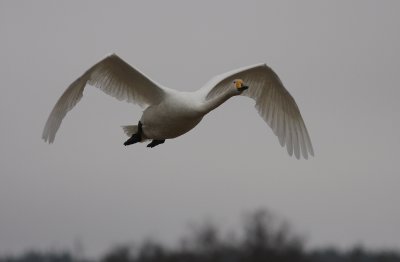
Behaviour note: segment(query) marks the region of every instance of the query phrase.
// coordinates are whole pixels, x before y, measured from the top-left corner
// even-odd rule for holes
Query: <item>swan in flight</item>
[[[303,120],[294,99],[285,88],[279,78],[273,70],[265,64],[258,64],[238,69],[216,76],[200,89],[194,92],[182,92],[161,86],[128,64],[114,53],[95,64],[69,86],[58,100],[50,114],[43,131],[42,138],[47,142],[52,143],[64,117],[81,99],[86,85],[97,87],[107,94],[121,100],[137,104],[145,108],[141,118],[137,125],[122,126],[124,132],[130,137],[123,145],[127,145],[152,140],[147,146],[154,147],[163,143],[167,139],[175,138],[184,134],[196,126],[206,114],[219,106],[233,96],[243,95],[255,99],[255,106],[259,114],[268,124],[278,138],[281,146],[286,146],[289,155],[294,155],[299,159],[301,154],[306,160],[309,155],[314,155],[310,138]]]

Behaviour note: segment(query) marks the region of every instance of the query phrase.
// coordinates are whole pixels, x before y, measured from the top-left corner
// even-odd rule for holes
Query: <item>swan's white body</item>
[[[203,118],[204,114],[201,110],[201,105],[194,95],[193,93],[185,93],[173,92],[169,91],[164,100],[159,104],[150,106],[145,109],[140,120],[143,125],[143,134],[145,139],[160,139],[158,140],[175,138],[189,131],[197,125]]]
[[[276,74],[265,64],[259,64],[231,71],[213,78],[202,88],[194,92],[182,92],[164,87],[156,83],[129,65],[113,53],[96,64],[70,85],[55,105],[45,125],[42,138],[50,143],[54,141],[56,133],[66,113],[74,107],[82,97],[84,88],[87,84],[97,87],[106,93],[118,99],[138,104],[145,108],[140,120],[142,124],[142,142],[148,139],[161,140],[175,138],[193,129],[202,119],[208,113],[223,103],[232,96],[239,95],[246,95],[256,100],[256,108],[259,113],[270,126],[277,136],[282,146],[286,145],[288,153],[299,158],[301,153],[305,159],[309,154],[313,155],[313,150],[309,136],[297,105]],[[239,91],[232,83],[236,78],[240,78],[250,87],[244,91]],[[133,135],[138,130],[137,126],[123,126],[125,133],[129,136]]]

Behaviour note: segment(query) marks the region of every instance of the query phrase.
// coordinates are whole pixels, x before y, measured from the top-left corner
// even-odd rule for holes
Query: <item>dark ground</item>
[[[257,211],[247,216],[244,224],[242,237],[237,238],[233,233],[223,239],[215,225],[207,224],[194,228],[192,233],[181,240],[179,245],[174,248],[168,247],[155,241],[147,241],[138,246],[130,245],[121,245],[113,248],[98,260],[91,260],[85,259],[66,251],[48,252],[31,251],[19,256],[5,257],[0,258],[0,262],[93,262],[97,261],[106,262],[198,262],[202,261],[221,262],[253,262],[266,261],[289,262],[396,262],[400,262],[400,253],[396,251],[370,251],[360,246],[355,247],[347,251],[340,251],[334,248],[327,248],[308,251],[304,249],[304,238],[293,234],[288,223],[279,221],[267,211]]]

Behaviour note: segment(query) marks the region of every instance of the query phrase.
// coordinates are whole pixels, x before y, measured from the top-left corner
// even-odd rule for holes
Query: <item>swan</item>
[[[131,66],[115,54],[110,54],[94,65],[68,87],[58,100],[51,112],[44,127],[42,137],[45,142],[53,143],[57,132],[64,117],[81,99],[86,85],[97,87],[107,94],[121,100],[137,104],[145,109],[137,125],[122,126],[123,130],[129,138],[124,144],[125,146],[151,140],[147,146],[152,148],[170,139],[183,135],[192,129],[202,120],[205,115],[225,102],[231,97],[241,95],[249,97],[255,100],[255,106],[259,114],[268,124],[278,138],[281,146],[286,146],[289,156],[295,155],[298,160],[301,155],[306,159],[314,153],[310,138],[296,102],[283,85],[276,73],[265,64],[257,64],[237,69],[214,77],[199,90],[192,92],[182,92],[162,86]]]

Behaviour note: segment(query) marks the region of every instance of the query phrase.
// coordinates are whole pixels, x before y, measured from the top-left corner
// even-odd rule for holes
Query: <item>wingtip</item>
[[[309,152],[312,157],[314,157],[314,151],[312,150]]]
[[[51,144],[55,141],[54,140],[50,140],[50,139],[46,137],[42,137],[42,140],[45,141],[43,142],[47,144]]]

